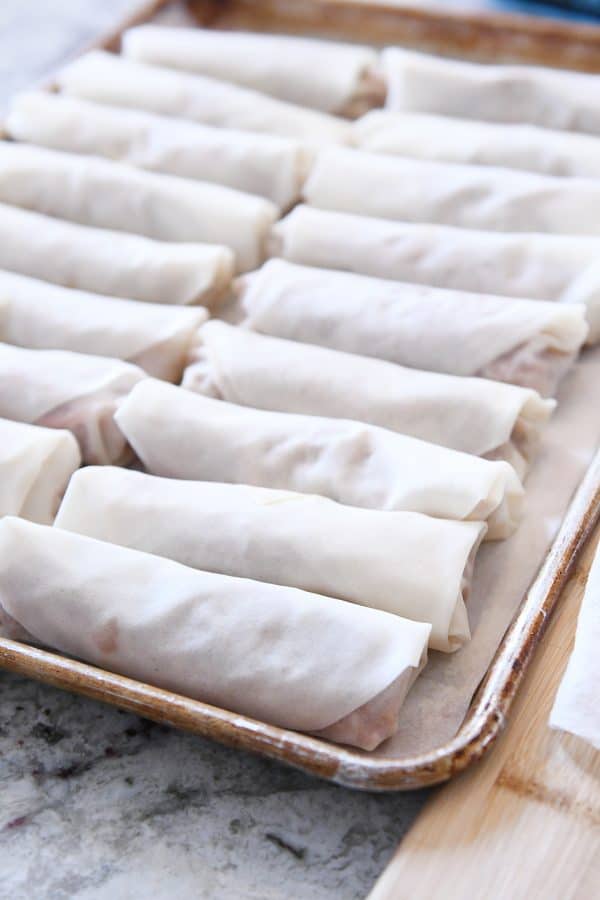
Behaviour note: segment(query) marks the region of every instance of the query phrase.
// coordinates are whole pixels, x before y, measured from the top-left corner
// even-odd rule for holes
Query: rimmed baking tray
[[[445,781],[482,757],[501,731],[518,688],[578,553],[600,517],[600,451],[593,459],[566,512],[554,542],[502,640],[455,736],[426,752],[402,756],[372,755],[262,723],[35,647],[0,638],[0,667],[122,708],[154,720],[205,736],[225,744],[258,753],[352,788],[384,791],[413,789]],[[181,3],[161,0],[147,5],[96,45],[117,51],[122,30],[134,23],[151,19],[158,14],[194,16],[202,24],[325,34],[364,41],[393,42],[451,52],[467,49],[474,55],[535,60],[553,64],[600,68],[600,29],[512,17],[449,14],[340,0],[230,0]]]

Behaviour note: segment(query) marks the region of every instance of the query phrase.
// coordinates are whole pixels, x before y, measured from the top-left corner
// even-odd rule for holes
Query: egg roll
[[[600,134],[600,99],[598,95],[599,75],[540,66],[483,64],[439,57],[398,48],[385,48],[381,56],[381,64],[388,83],[386,106],[392,110],[411,110],[506,123],[524,122],[551,129]]]
[[[4,125],[6,132],[14,139],[61,150],[104,157],[153,171],[220,184],[269,199],[281,209],[287,209],[297,201],[312,157],[310,150],[302,142],[275,135],[216,127],[136,110],[101,105],[62,94],[40,91],[20,94],[15,97]]]
[[[171,560],[53,528],[6,516],[0,523],[0,603],[8,614],[40,641],[70,655],[143,682],[285,728],[331,735],[338,741],[372,749],[397,730],[399,709],[410,685],[426,657],[430,626],[372,609],[288,587],[191,569]]]
[[[122,38],[122,54],[134,60],[208,76],[248,87],[299,105],[341,115],[356,115],[384,102],[386,93],[385,81],[378,71],[378,53],[368,46],[295,36],[194,28],[177,28],[146,24],[127,30]]]
[[[442,520],[410,512],[383,512],[343,506],[323,497],[243,485],[164,479],[125,469],[106,467],[88,467],[71,480],[55,523],[59,528],[173,559],[193,568],[304,589],[431,624],[430,647],[447,652],[457,649],[470,638],[466,606],[476,553],[486,528],[483,523]]]
[[[208,318],[207,312],[203,307],[185,308],[120,299],[62,287],[5,271],[0,270],[0,298],[5,298],[5,306],[0,305],[0,340],[6,343],[34,349],[60,349],[125,360],[135,364],[154,377],[179,382],[196,338],[197,330]]]
[[[522,478],[533,459],[544,426],[554,408],[554,401],[544,400],[533,390],[486,379],[461,377],[406,368],[384,361],[258,334],[213,319],[200,328],[198,345],[193,354],[196,358],[184,372],[182,387],[219,399],[261,409],[357,420],[475,455],[507,459]]]
[[[269,201],[219,185],[145,171],[113,161],[0,140],[0,201],[84,225],[134,233],[160,241],[198,243],[208,242],[227,246],[233,251],[237,270],[246,271],[257,267],[264,260],[266,239],[270,227],[278,217],[277,207]]]
[[[177,479],[238,483],[325,496],[342,504],[370,509],[417,512],[447,519],[488,522],[487,539],[507,538],[517,527],[523,508],[523,488],[513,468],[504,461],[489,461],[366,424],[346,420],[257,410],[213,399],[148,378],[135,387],[118,408],[114,418],[147,472]]]
[[[357,120],[354,126],[355,143],[365,151],[391,154],[420,159],[474,165],[497,166],[549,175],[594,178],[600,177],[600,142],[596,136],[558,131],[527,124],[502,124],[416,112],[396,112],[385,110],[374,110]]]
[[[121,431],[114,422],[113,417],[117,404],[146,374],[137,366],[118,360],[58,350],[32,350],[0,343],[0,416],[13,421],[72,431],[78,441],[84,463],[119,463],[129,460],[130,451]]]
[[[377,358],[411,367],[457,375],[486,377],[535,389],[545,396],[553,396],[562,377],[571,367],[588,333],[584,305],[561,305],[548,302],[521,300],[402,283],[330,270],[300,266],[274,258],[257,271],[236,280],[236,298],[227,308],[228,321],[234,321],[251,331]]]
[[[143,110],[222,127],[275,134],[308,142],[313,147],[333,142],[346,143],[351,141],[351,124],[344,119],[283,101],[254,90],[216,79],[146,64],[98,50],[80,57],[62,69],[55,78],[61,90],[71,95],[105,104]]]
[[[438,225],[405,223],[299,206],[273,227],[269,244],[271,255],[283,257],[292,262],[343,270],[389,279],[453,289],[521,298],[584,304],[589,328],[588,343],[600,341],[600,239],[591,237],[477,231]]]
[[[0,267],[15,272],[67,287],[113,296],[156,303],[187,305],[200,303],[210,306],[220,303],[233,278],[233,255],[230,249],[217,245],[161,242],[135,235],[84,226],[0,203]]]
[[[53,520],[70,477],[81,464],[81,457],[78,444],[71,432],[45,428],[4,419],[0,419],[0,516],[15,515],[43,524],[51,524]]]
[[[332,147],[318,152],[303,190],[303,197],[311,206],[409,222],[423,222],[494,231],[600,235],[600,181],[596,179],[564,178],[492,167],[461,165],[373,153],[343,147]]]

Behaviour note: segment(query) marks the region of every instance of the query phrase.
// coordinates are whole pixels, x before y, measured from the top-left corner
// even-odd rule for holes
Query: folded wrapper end
[[[194,335],[191,335],[187,343],[180,335],[175,335],[153,345],[136,356],[129,359],[128,361],[144,370],[149,376],[175,384],[179,384],[188,361],[189,353],[194,343]]]
[[[459,649],[471,639],[471,634],[467,610],[465,602],[470,591],[470,584],[472,576],[472,569],[468,579],[468,584],[464,584],[463,594],[457,601],[449,627],[447,645],[445,648],[432,646],[432,649],[444,650],[446,652],[454,652]]]
[[[562,379],[573,365],[587,338],[590,330],[586,318],[586,310],[584,304],[572,304],[563,308],[557,306],[555,318],[541,331],[526,341],[488,363],[476,375],[533,389],[546,398],[554,396]]]
[[[461,581],[460,590],[448,628],[447,641],[443,644],[430,638],[428,647],[450,653],[455,652],[471,639],[471,632],[468,618],[467,605],[471,590],[476,557],[480,547],[486,536],[487,528],[486,523],[482,523],[479,532],[470,550],[465,564]]]
[[[184,369],[189,363],[189,358],[196,344],[198,331],[209,318],[209,311],[201,306],[193,309],[195,319],[166,338],[148,347],[139,354],[127,360],[142,369],[151,377],[177,384],[181,381]]]
[[[230,302],[233,301],[240,303],[245,295],[259,275],[261,269],[257,269],[252,272],[245,273],[234,279],[231,287]]]
[[[350,97],[337,114],[346,118],[355,119],[375,108],[381,108],[385,104],[388,88],[387,79],[385,73],[379,66],[368,65],[362,70],[355,89]]]
[[[282,257],[284,246],[284,236],[280,231],[276,223],[270,230],[267,236],[266,243],[266,248],[267,258],[273,258]]]
[[[305,141],[299,141],[296,156],[296,163],[294,185],[294,197],[284,206],[280,204],[281,217],[287,214],[295,205],[301,201],[304,185],[308,177],[318,152],[318,148]],[[268,258],[270,254],[270,236],[272,229],[276,223],[273,223],[266,238],[265,246],[267,257]]]
[[[493,360],[476,373],[477,376],[533,389],[546,398],[554,396],[560,382],[575,362],[579,351],[565,352],[549,347],[547,341],[541,335],[536,337]]]
[[[257,207],[256,211],[246,226],[248,233],[247,241],[249,245],[245,250],[235,251],[234,256],[234,273],[228,283],[229,288],[232,278],[236,275],[251,271],[261,266],[267,258],[270,229],[280,219],[282,211],[280,206],[266,197],[244,194],[249,200],[253,200]]]
[[[227,288],[222,295],[219,303],[214,307],[205,309],[205,319],[197,325],[187,340],[187,344],[175,370],[174,366],[171,374],[175,377],[169,377],[164,373],[153,372],[138,359],[132,361],[141,367],[152,377],[179,385],[188,367],[192,366],[203,357],[203,345],[201,331],[203,325],[212,317],[218,318],[233,324],[238,324],[235,318],[238,314],[238,299],[241,295],[240,284],[244,285],[247,278],[251,277],[253,272],[239,276],[228,284]]]
[[[257,242],[257,254],[258,258],[255,260],[256,264],[250,268],[236,268],[235,276],[239,276],[258,269],[271,257],[271,230],[275,221],[270,220],[263,228]],[[281,208],[278,208],[278,217],[282,214]]]
[[[486,534],[487,526],[484,522],[471,522],[472,541],[464,562],[460,583],[457,590],[450,620],[445,622],[439,617],[434,618],[428,644],[429,648],[446,653],[452,653],[458,650],[471,639],[471,634],[466,605],[470,595],[475,564],[477,554]]]
[[[83,464],[100,465],[106,464],[123,465],[133,459],[133,453],[121,431],[114,420],[114,415],[121,400],[130,392],[131,385],[125,390],[114,390],[108,389],[97,393],[80,396],[64,403],[42,416],[35,424],[46,427],[70,430],[79,443]]]
[[[181,383],[182,388],[216,399],[223,400],[224,396],[217,382],[217,366],[213,365],[210,359],[208,349],[202,338],[202,328],[197,333],[197,339],[193,349],[190,353],[190,363],[184,371]]]
[[[244,307],[244,297],[259,274],[259,269],[238,276],[234,279],[226,301],[221,305],[216,313],[216,317],[232,325],[243,325],[246,314]],[[193,351],[188,355],[188,365],[197,360]],[[198,340],[194,344],[195,348],[198,344]]]
[[[410,666],[404,669],[399,676],[381,692],[358,708],[331,725],[318,731],[312,732],[314,736],[337,743],[344,744],[369,751],[375,750],[381,743],[395,734],[398,728],[400,710],[412,685],[427,663],[427,644],[416,667]]]
[[[555,400],[543,399],[539,396],[534,394],[526,400],[518,416],[508,441],[483,456],[490,460],[503,460],[509,463],[514,469],[519,478],[523,480],[534,458],[541,439],[542,426],[549,420],[557,405]]]
[[[487,498],[476,506],[469,518],[474,520],[486,519],[488,528],[484,539],[488,541],[493,540],[504,540],[515,532],[524,514],[525,493],[521,480],[512,466],[506,462],[499,459],[498,464],[501,468]]]
[[[36,476],[33,480],[19,510],[19,516],[36,523],[52,525],[71,477],[81,465],[82,460],[78,442],[70,431],[65,431],[62,435],[62,440],[53,447],[47,455]],[[61,434],[57,431],[57,438]]]
[[[235,273],[236,265],[235,255],[229,247],[220,247],[221,251],[215,263],[213,277],[209,286],[204,289],[192,300],[190,305],[201,305],[206,307],[211,313],[221,305],[226,298]]]

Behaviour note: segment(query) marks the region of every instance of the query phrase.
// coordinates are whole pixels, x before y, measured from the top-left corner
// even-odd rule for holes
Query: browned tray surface
[[[350,787],[371,790],[405,790],[439,783],[460,772],[483,755],[503,728],[510,706],[577,555],[600,516],[600,451],[590,466],[562,522],[561,528],[540,570],[503,639],[455,737],[429,752],[402,758],[366,754],[257,721],[37,648],[0,638],[0,667],[128,710],[151,719],[206,736],[223,743],[262,754]],[[520,17],[444,14],[380,5],[368,5],[350,0],[223,0],[195,0],[184,5],[203,24],[318,33],[363,40],[405,43],[453,52],[468,49],[480,56],[543,60],[550,64],[600,68],[600,28],[540,22]],[[181,3],[158,0],[146,6],[97,45],[116,50],[124,27],[152,18],[158,12],[182,8]]]

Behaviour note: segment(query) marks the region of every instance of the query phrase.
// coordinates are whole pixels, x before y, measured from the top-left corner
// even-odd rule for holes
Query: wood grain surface
[[[479,764],[447,786],[436,791],[369,896],[369,900],[431,900],[442,896],[446,900],[573,900],[591,900],[600,893],[600,753],[575,736],[550,729],[547,724],[553,701],[573,645],[577,616],[594,550],[600,539],[600,526],[581,556],[515,704],[513,719],[493,751]]]

